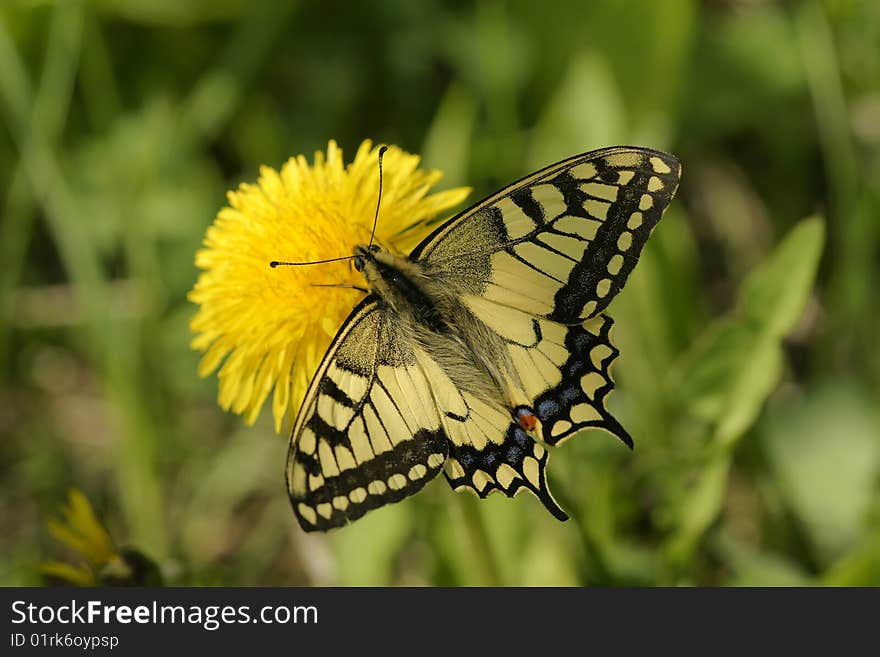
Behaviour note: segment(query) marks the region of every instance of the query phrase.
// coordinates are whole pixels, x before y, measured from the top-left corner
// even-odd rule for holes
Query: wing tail
[[[551,514],[561,521],[567,520],[568,516],[555,500],[549,490],[546,474],[549,452],[524,431],[513,421],[509,426],[502,444],[491,443],[481,449],[468,445],[453,445],[443,473],[454,490],[470,489],[483,499],[495,491],[499,491],[512,498],[522,490],[529,490],[540,500]]]

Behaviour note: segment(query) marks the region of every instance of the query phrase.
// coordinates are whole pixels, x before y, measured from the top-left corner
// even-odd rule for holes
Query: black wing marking
[[[554,447],[584,428],[600,428],[610,432],[632,449],[632,438],[606,408],[605,401],[614,386],[609,370],[619,352],[610,341],[611,317],[601,315],[581,325],[564,326],[545,320],[532,319],[532,344],[507,344],[518,353],[512,364],[516,377],[525,383],[519,402],[511,407],[506,422],[495,422],[495,435],[481,441],[457,439],[455,423],[476,422],[479,411],[469,407],[467,415],[445,418],[444,423],[451,445],[444,473],[453,489],[471,489],[482,498],[497,490],[510,497],[524,489],[533,492],[550,512],[561,521],[568,518],[550,493],[545,472],[549,454],[537,440]]]
[[[338,333],[314,377],[292,432],[287,465],[287,486],[294,513],[305,531],[326,530],[346,524],[383,505],[399,501],[419,490],[439,472],[448,454],[448,443],[423,372],[415,360],[411,346],[395,329],[394,323],[374,297],[368,297],[354,310]]]
[[[601,313],[623,287],[651,233],[673,197],[679,182],[682,167],[674,156],[658,151],[636,147],[615,147],[582,154],[547,167],[507,187],[440,226],[409,255],[444,284],[464,294],[475,295],[562,323],[575,324]]]

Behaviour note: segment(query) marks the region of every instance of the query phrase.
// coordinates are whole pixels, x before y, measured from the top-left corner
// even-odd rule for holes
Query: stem
[[[559,502],[570,514],[570,521],[577,529],[577,534],[584,553],[584,563],[580,569],[584,584],[588,586],[607,586],[613,584],[614,577],[605,557],[604,552],[599,544],[593,537],[587,524],[583,521],[583,517],[579,506],[568,493],[564,486],[557,486],[553,493]]]
[[[459,493],[454,495],[464,520],[464,525],[475,559],[479,564],[485,579],[482,585],[491,586],[499,586],[503,585],[502,569],[492,546],[491,541],[476,500],[466,493]]]

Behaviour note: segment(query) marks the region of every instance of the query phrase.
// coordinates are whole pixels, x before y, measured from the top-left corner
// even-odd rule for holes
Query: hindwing
[[[367,297],[353,312],[337,335],[315,375],[293,429],[287,464],[287,484],[292,506],[302,528],[307,531],[325,530],[351,522],[373,509],[402,499],[418,491],[439,472],[448,454],[448,444],[426,376],[418,362],[415,348],[399,331],[393,320],[374,297]]]
[[[629,447],[634,446],[631,437],[605,407],[605,399],[614,387],[609,369],[619,352],[610,342],[611,318],[603,314],[580,325],[566,326],[548,320],[529,317],[523,313],[519,319],[523,333],[530,332],[530,339],[504,343],[509,364],[508,395],[513,401],[494,423],[490,433],[477,405],[462,416],[442,418],[451,442],[449,456],[443,471],[453,489],[470,489],[483,498],[496,490],[512,497],[523,489],[533,492],[554,516],[563,520],[568,518],[550,494],[545,471],[549,454],[542,444],[555,446],[584,428],[601,428],[615,435]],[[453,429],[457,421],[466,426],[483,425],[481,435]],[[510,317],[509,308],[498,306],[510,324],[516,320]]]

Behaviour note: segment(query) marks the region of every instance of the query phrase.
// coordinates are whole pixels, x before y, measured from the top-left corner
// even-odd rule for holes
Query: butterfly
[[[354,308],[334,338],[314,376],[292,430],[286,472],[289,497],[300,525],[305,531],[328,530],[356,520],[369,511],[414,495],[442,471],[454,490],[470,489],[482,498],[497,490],[510,497],[524,490],[532,492],[556,519],[568,519],[548,489],[546,470],[550,448],[588,427],[604,428],[632,448],[632,439],[606,408],[605,401],[614,386],[608,369],[619,353],[610,340],[611,318],[603,312],[630,275],[650,234],[674,196],[682,171],[675,156],[646,148],[621,146],[588,152],[560,161],[513,183],[437,227],[405,258],[372,245],[356,247],[352,260],[365,279],[370,293]]]

